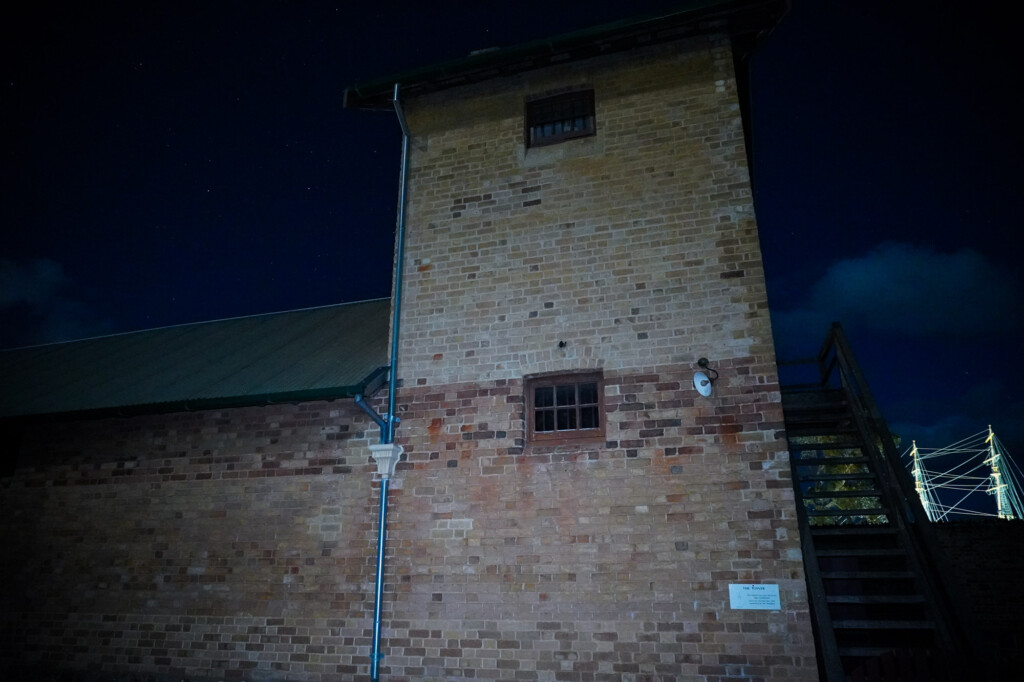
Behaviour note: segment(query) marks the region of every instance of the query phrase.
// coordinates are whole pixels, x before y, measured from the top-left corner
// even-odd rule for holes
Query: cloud
[[[950,254],[902,243],[886,242],[864,255],[835,262],[820,280],[812,285],[803,300],[772,315],[776,333],[781,339],[791,339],[811,333],[817,339],[833,320],[841,320],[845,327],[910,337],[954,336],[965,337],[1002,332],[1019,327],[1021,323],[1019,283],[1013,274],[991,262],[979,252],[966,248]]]
[[[1016,443],[1020,440],[1024,402],[1014,400],[1015,392],[1007,389],[1003,382],[997,379],[990,379],[973,385],[962,392],[936,393],[915,396],[908,404],[898,404],[894,406],[894,413],[905,415],[903,419],[894,420],[890,425],[892,432],[901,435],[904,447],[910,446],[910,440],[916,440],[919,446],[931,448],[947,446],[984,430],[991,424],[999,433],[1002,439]]]
[[[974,435],[986,428],[988,424],[981,424],[977,421],[973,421],[961,415],[955,415],[941,418],[926,424],[909,421],[897,421],[889,425],[891,433],[897,438],[899,450],[904,453],[915,442],[920,448],[936,448],[948,446]]]
[[[68,281],[60,264],[50,259],[36,259],[24,265],[5,259],[0,259],[0,309],[19,304],[41,305],[55,297],[57,293]]]
[[[989,425],[998,426],[1007,434],[1013,434],[1012,441],[1023,440],[1018,436],[1024,436],[1024,401],[1020,400],[1016,387],[1012,382],[999,379],[990,379],[974,384],[963,391],[951,396],[941,394],[924,396],[920,399],[928,414],[942,414],[945,410],[958,416],[936,419],[926,430],[939,430],[935,426],[964,418],[970,422],[973,431],[980,431]],[[961,432],[959,438],[966,437],[970,432]],[[919,405],[914,411],[922,412]]]
[[[0,346],[7,347],[55,342],[104,334],[110,331],[111,323],[100,318],[89,306],[67,293],[73,284],[59,263],[50,259],[36,259],[22,264],[8,259],[0,259],[0,329]]]

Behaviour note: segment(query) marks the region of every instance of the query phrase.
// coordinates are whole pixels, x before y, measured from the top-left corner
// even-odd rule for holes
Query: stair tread
[[[869,498],[877,498],[881,496],[882,492],[876,489],[868,490],[820,491],[802,493],[801,496],[804,499],[852,498],[862,497]]]
[[[877,478],[874,473],[852,473],[850,474],[819,474],[798,476],[801,481],[823,481],[846,480],[868,480]]]
[[[807,516],[870,516],[887,515],[888,511],[884,508],[874,507],[876,508],[852,509],[806,509]]]
[[[798,382],[788,383],[781,387],[783,391],[797,391],[813,393],[842,393],[842,389],[827,384],[820,381],[810,383],[806,382]],[[818,358],[807,358],[809,359],[781,361],[779,365],[788,366],[799,366],[803,365],[808,367],[817,366],[818,362]]]
[[[833,397],[841,397],[846,396],[841,388],[825,386],[819,383],[809,383],[803,382],[799,383],[790,384],[780,387],[782,393],[789,396],[810,396]]]
[[[826,595],[826,600],[828,603],[845,604],[919,604],[925,601],[923,596],[914,594],[901,594],[899,595]]]
[[[824,388],[819,386],[810,390],[791,391],[783,390],[783,393],[792,400],[801,400],[802,402],[827,401],[835,401],[846,400],[846,394],[842,389],[836,388]]]
[[[865,456],[857,456],[855,457],[829,457],[807,458],[792,458],[791,462],[798,466],[825,466],[855,464],[868,463],[872,460]]]
[[[839,655],[842,657],[855,658],[876,658],[893,651],[898,647],[841,647],[838,648]]]
[[[863,445],[858,441],[845,441],[841,442],[821,443],[789,443],[789,449],[792,450],[802,451],[827,449],[832,450],[838,450],[861,449]]]
[[[783,416],[782,420],[785,424],[785,429],[792,429],[796,431],[812,431],[808,433],[799,434],[806,437],[812,436],[821,438],[826,436],[833,437],[846,434],[848,437],[850,433],[857,433],[856,425],[848,419],[838,417],[833,419],[818,419],[814,420],[806,419],[793,419]],[[841,428],[835,423],[841,419],[847,423]],[[815,426],[822,430],[811,430]]]
[[[822,571],[821,576],[826,579],[849,579],[853,580],[860,579],[885,579],[889,578],[896,579],[912,579],[915,575],[909,571]]]
[[[930,620],[873,620],[850,619],[846,620],[833,620],[833,629],[935,629],[935,623]]]
[[[816,555],[820,557],[862,556],[902,556],[906,554],[902,549],[882,548],[852,548],[850,549],[819,549],[815,551]]]
[[[834,427],[822,429],[794,426],[788,423],[785,423],[786,432],[787,438],[817,438],[837,436],[855,437],[857,433],[856,429],[852,428],[845,428],[841,429]],[[817,443],[817,447],[825,446],[834,449],[831,443]],[[849,446],[852,447],[861,447],[859,446]]]
[[[819,536],[866,535],[896,535],[896,528],[889,526],[859,526],[857,527],[811,527],[812,535]]]
[[[784,417],[786,422],[795,424],[806,423],[814,423],[842,421],[848,422],[852,422],[852,417],[849,412],[841,407],[831,408],[797,409],[789,408],[784,408]]]

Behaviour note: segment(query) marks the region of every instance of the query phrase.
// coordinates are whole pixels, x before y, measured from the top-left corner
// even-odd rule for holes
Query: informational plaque
[[[729,584],[730,605],[731,609],[780,610],[781,606],[778,584]]]

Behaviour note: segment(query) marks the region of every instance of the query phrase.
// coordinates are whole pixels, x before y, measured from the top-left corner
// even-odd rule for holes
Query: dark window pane
[[[534,407],[550,407],[554,405],[554,388],[549,386],[550,387],[540,387],[535,389],[534,402]]]
[[[526,108],[526,125],[527,135],[530,145],[539,144],[548,144],[595,133],[594,104],[593,90],[569,93],[527,103]]]
[[[594,404],[598,403],[597,396],[597,383],[583,383],[579,385],[579,401],[581,405]]]
[[[576,409],[557,409],[557,426],[558,430],[573,430],[577,428],[576,423]]]
[[[557,387],[557,406],[576,405],[576,385],[564,385]]]
[[[534,428],[535,432],[549,432],[554,430],[554,412],[547,410],[535,412],[535,423]]]
[[[580,409],[580,419],[581,421],[580,428],[586,429],[597,428],[599,427],[599,416],[598,409],[595,405],[591,407],[584,407]]]

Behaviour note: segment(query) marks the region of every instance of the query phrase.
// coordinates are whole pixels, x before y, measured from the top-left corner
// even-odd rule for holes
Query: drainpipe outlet
[[[378,467],[378,473],[383,479],[388,479],[393,475],[396,465],[404,451],[402,447],[391,443],[385,444],[373,444],[369,445],[370,455],[376,462]]]

